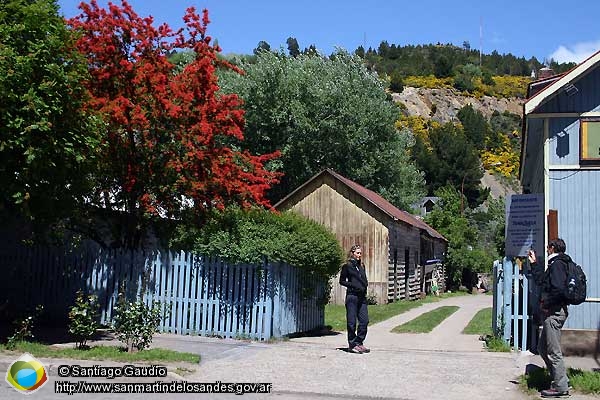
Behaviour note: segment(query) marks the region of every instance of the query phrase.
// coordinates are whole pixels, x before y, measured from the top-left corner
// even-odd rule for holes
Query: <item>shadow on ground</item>
[[[342,333],[335,331],[333,331],[331,326],[324,326],[326,327],[319,328],[314,330],[303,332],[291,334],[286,337],[292,338],[311,337],[336,336]]]
[[[538,366],[534,364],[527,364],[525,368],[526,384],[529,389],[533,389],[539,392],[540,391],[549,388],[551,383],[551,379],[544,368]]]
[[[60,344],[73,343],[76,339],[68,331],[67,323],[51,324],[46,323],[34,326],[31,331],[34,341],[43,344]],[[15,334],[16,328],[13,323],[1,321],[0,324],[0,343],[6,343],[9,337]],[[113,340],[115,337],[113,333],[107,329],[99,329],[95,335],[90,339],[94,341],[105,340]]]

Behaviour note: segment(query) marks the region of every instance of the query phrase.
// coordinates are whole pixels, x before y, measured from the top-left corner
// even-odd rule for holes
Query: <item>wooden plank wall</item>
[[[389,218],[367,200],[347,188],[344,184],[326,175],[303,188],[297,196],[300,200],[291,206],[291,209],[329,228],[335,235],[345,252],[349,252],[350,247],[355,244],[360,244],[363,249],[363,257],[369,282],[369,295],[374,295],[378,302],[383,303],[387,302],[387,292],[388,278],[387,274],[389,233],[386,225],[382,222]],[[330,302],[336,304],[344,304],[345,294],[345,288],[339,285],[339,273],[331,282]]]
[[[416,279],[414,275],[421,264],[421,232],[419,228],[393,219],[369,201],[326,173],[316,178],[293,195],[295,200],[285,205],[282,210],[290,209],[329,228],[335,235],[345,252],[354,244],[360,244],[363,249],[363,257],[369,282],[368,294],[375,297],[377,303],[384,304],[390,301],[390,286],[394,278],[390,277],[390,264],[396,263],[397,275],[405,262],[409,264],[410,282]],[[339,284],[339,274],[331,280],[330,304],[344,304],[346,289]],[[407,250],[409,254],[408,261],[404,258]],[[409,286],[417,285],[412,290],[417,291],[418,282]],[[433,247],[440,246],[435,240]]]
[[[6,278],[0,282],[0,289],[13,310],[25,311],[43,303],[45,319],[64,320],[78,288],[97,296],[100,304],[100,322],[108,325],[113,321],[116,303],[120,292],[130,300],[142,299],[148,306],[157,301],[163,304],[163,318],[158,329],[162,332],[227,337],[245,337],[263,340],[315,329],[324,326],[324,312],[323,301],[325,284],[316,282],[296,268],[282,263],[264,263],[260,265],[230,265],[218,259],[191,254],[156,250],[151,252],[107,251],[91,246],[76,250],[66,250],[61,248],[16,246],[12,250],[0,249],[0,268]]]
[[[394,266],[392,263],[389,267],[388,302],[403,300],[407,300],[406,294],[405,275],[405,265],[403,265],[399,268],[396,268],[396,272],[394,275]],[[421,292],[420,284],[421,274],[421,268],[417,268],[414,274],[409,274],[409,282],[408,286],[409,294],[409,299],[418,299]]]

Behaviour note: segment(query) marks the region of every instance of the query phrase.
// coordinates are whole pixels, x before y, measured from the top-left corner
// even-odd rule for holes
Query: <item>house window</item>
[[[580,139],[580,161],[585,164],[600,164],[600,118],[596,118],[590,119],[581,120]]]

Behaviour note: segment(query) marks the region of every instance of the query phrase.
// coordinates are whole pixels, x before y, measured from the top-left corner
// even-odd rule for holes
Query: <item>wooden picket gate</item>
[[[62,248],[13,246],[0,249],[0,269],[5,277],[0,283],[0,291],[12,310],[27,310],[38,304],[44,305],[46,319],[64,320],[77,290],[82,289],[85,293],[97,295],[100,305],[100,323],[109,325],[113,320],[115,307],[120,291],[130,300],[142,299],[148,306],[157,301],[163,305],[163,318],[159,327],[161,332],[227,337],[245,337],[263,340],[318,328],[324,326],[324,308],[325,282],[316,282],[309,274],[287,264],[264,261],[261,265],[228,264],[218,259],[182,252],[175,253],[161,250],[139,251],[105,250],[93,245],[88,244],[80,248],[68,250]]]
[[[532,284],[527,274],[523,273],[518,263],[506,258],[501,261],[495,261],[493,266],[494,286],[492,328],[494,333],[500,337],[515,350],[529,350],[536,344],[536,335],[532,322],[532,312],[529,301],[531,296],[535,296],[535,292],[531,290]]]

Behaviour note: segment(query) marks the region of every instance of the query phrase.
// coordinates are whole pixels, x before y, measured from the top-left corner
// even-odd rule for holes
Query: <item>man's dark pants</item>
[[[347,293],[345,301],[346,311],[347,326],[349,349],[363,344],[367,334],[367,326],[369,321],[368,316],[368,307],[365,295],[359,295]],[[357,318],[358,320],[358,331],[356,328]]]

